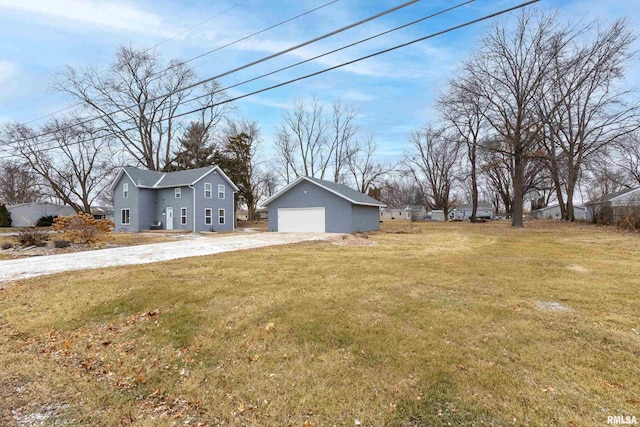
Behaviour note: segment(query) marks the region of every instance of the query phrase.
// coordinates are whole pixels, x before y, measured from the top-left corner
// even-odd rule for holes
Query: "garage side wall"
[[[372,206],[352,205],[352,232],[371,231],[379,230],[380,209],[376,206]]]
[[[351,203],[344,199],[307,181],[303,181],[270,203],[268,207],[268,227],[269,231],[278,231],[278,217],[277,213],[279,208],[300,208],[321,207],[325,207],[325,231],[332,233],[351,233],[352,219],[352,214]]]

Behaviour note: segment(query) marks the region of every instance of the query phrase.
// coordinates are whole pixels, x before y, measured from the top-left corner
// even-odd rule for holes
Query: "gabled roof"
[[[127,174],[137,188],[169,188],[193,185],[209,174],[212,173],[218,173],[230,184],[234,191],[238,191],[238,188],[218,166],[213,166],[201,168],[181,171],[169,172],[164,172],[145,170],[133,167],[122,167],[111,185],[111,189],[113,189],[123,174]]]
[[[306,181],[324,189],[354,204],[359,205],[374,206],[385,207],[386,205],[368,196],[345,185],[312,177],[300,176],[294,181],[272,196],[262,203],[262,206],[266,206],[302,182]]]
[[[637,188],[626,189],[614,192],[608,193],[594,200],[591,200],[584,204],[589,205],[603,203],[607,202],[635,191],[640,190],[640,187],[635,187]]]
[[[533,212],[540,212],[545,211],[559,207],[558,203],[553,205],[551,205],[534,210]],[[587,208],[583,206],[574,206],[574,211],[577,209],[582,210],[586,210]]]

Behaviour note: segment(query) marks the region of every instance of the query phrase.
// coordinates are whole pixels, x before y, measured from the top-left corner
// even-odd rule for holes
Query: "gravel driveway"
[[[146,245],[122,247],[54,255],[0,261],[0,282],[4,282],[37,276],[75,270],[91,269],[122,265],[143,264],[189,257],[206,255],[239,250],[294,243],[312,240],[323,240],[329,238],[331,234],[317,233],[254,233],[245,235],[234,235],[219,237],[210,237],[195,235],[190,235],[182,241],[158,243]]]

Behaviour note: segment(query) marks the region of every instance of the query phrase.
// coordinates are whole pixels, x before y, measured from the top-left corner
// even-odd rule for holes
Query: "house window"
[[[207,198],[212,198],[212,184],[210,183],[205,183],[204,186],[204,197]]]
[[[121,225],[130,225],[130,209],[122,209],[121,212]]]
[[[210,208],[205,208],[205,224],[208,225],[212,225],[212,209]]]
[[[124,183],[123,186],[123,198],[128,198],[129,189],[128,187],[128,183]]]
[[[221,184],[219,185],[218,186],[218,199],[225,199],[225,185]]]
[[[187,208],[181,208],[180,212],[181,224],[182,225],[186,225],[187,223]]]
[[[181,198],[181,188],[175,188],[175,198],[177,199]]]
[[[218,212],[218,222],[220,225],[224,225],[225,223],[225,210],[223,209],[219,209]]]

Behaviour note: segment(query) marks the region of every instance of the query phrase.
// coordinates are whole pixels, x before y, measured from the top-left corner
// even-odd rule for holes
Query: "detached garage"
[[[302,176],[262,203],[268,208],[268,231],[291,232],[313,232],[350,233],[375,230],[379,230],[380,207],[386,207],[383,203],[344,185],[309,177]]]

